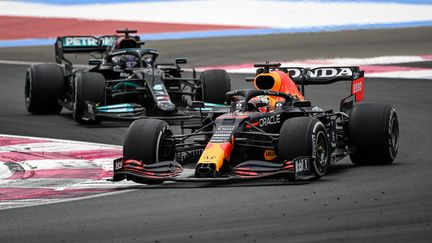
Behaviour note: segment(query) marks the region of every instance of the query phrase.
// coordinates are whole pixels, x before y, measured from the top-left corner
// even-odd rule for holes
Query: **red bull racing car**
[[[126,179],[139,183],[155,184],[167,181],[233,181],[266,178],[275,178],[291,180],[317,180],[325,174],[329,165],[349,155],[352,162],[359,165],[392,163],[398,151],[399,141],[399,130],[397,114],[390,104],[358,103],[363,99],[364,87],[364,72],[357,67],[325,67],[312,69],[282,67],[277,63],[256,64],[257,74],[253,80],[255,89],[234,90],[225,94],[231,101],[231,105],[223,115],[215,112],[203,117],[201,127],[182,127],[191,129],[191,133],[174,134],[166,122],[154,119],[137,120],[132,123],[126,134],[123,150],[123,158],[114,160],[114,182]],[[339,111],[323,110],[313,105],[303,96],[305,85],[319,85],[333,83],[340,81],[351,81],[351,94],[341,101]],[[195,106],[198,110],[203,105],[196,102]]]

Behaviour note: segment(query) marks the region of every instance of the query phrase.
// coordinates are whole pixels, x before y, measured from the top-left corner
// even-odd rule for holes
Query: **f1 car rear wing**
[[[291,78],[296,84],[313,85],[317,85],[328,84],[340,81],[349,81],[357,79],[364,75],[364,71],[360,70],[359,67],[319,67],[311,69],[310,68],[288,67],[280,67],[279,70],[283,71],[289,74]]]
[[[280,70],[285,72],[289,74],[291,78],[296,84],[301,85],[303,95],[304,93],[304,85],[322,85],[329,84],[341,81],[351,81],[351,95],[354,95],[355,101],[356,102],[363,100],[364,88],[364,71],[357,67],[319,67],[311,69],[305,68],[281,67]]]
[[[60,64],[64,61],[70,64],[69,60],[65,59],[64,54],[81,53],[103,53],[116,42],[117,36],[113,35],[96,37],[92,36],[66,36],[58,37],[55,43],[55,50],[56,62]]]
[[[329,84],[341,81],[347,81],[351,82],[351,90],[350,95],[342,99],[340,103],[340,111],[345,112],[349,112],[355,102],[363,101],[364,89],[364,71],[357,66],[339,67],[320,67],[314,68],[292,67],[281,67],[281,63],[271,63],[267,62],[262,64],[255,64],[254,67],[257,67],[256,74],[267,73],[274,70],[278,70],[288,74],[293,82],[301,87],[301,92],[304,97],[305,95],[305,85],[320,85]],[[246,81],[251,81],[248,77]]]
[[[258,67],[257,71],[257,75],[261,73],[270,72],[268,71],[277,69],[286,73],[290,76],[294,83],[301,86],[301,91],[304,96],[304,85],[322,85],[329,84],[341,81],[347,81],[351,82],[351,95],[348,97],[346,99],[354,95],[355,102],[361,101],[363,99],[364,89],[364,71],[357,66],[339,67],[320,67],[314,68],[292,67],[281,67],[281,63],[267,63],[261,64],[256,64],[253,66]]]
[[[297,85],[301,85],[303,95],[304,93],[304,85],[322,85],[329,84],[341,81],[351,81],[351,95],[355,95],[355,101],[357,102],[363,100],[364,88],[364,71],[357,67],[319,67],[311,69],[307,68],[289,67],[281,67],[280,70],[285,72],[289,74],[291,78]]]

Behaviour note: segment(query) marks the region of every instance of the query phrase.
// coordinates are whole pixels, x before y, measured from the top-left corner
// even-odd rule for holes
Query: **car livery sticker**
[[[280,122],[280,114],[278,114],[278,115],[266,117],[260,119],[259,122],[259,126],[262,127],[269,125],[279,124]]]

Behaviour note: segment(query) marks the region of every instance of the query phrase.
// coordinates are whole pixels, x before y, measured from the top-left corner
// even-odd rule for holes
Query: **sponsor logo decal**
[[[221,143],[225,142],[230,141],[232,133],[236,126],[226,125],[218,125],[216,129],[213,135],[212,134],[211,142],[214,143]]]
[[[155,90],[159,91],[164,90],[164,86],[161,84],[157,84],[153,86],[153,90]]]
[[[294,161],[295,165],[295,169],[296,173],[308,171],[310,170],[310,167],[309,158],[306,157],[297,159]]]
[[[275,159],[277,156],[274,150],[265,150],[264,152],[264,156],[265,160],[269,161]]]
[[[119,160],[115,161],[114,171],[115,170],[119,170],[123,168],[123,161],[122,160]]]
[[[357,93],[360,92],[363,88],[363,84],[360,82],[357,82],[353,83],[353,93]]]
[[[91,37],[63,37],[64,47],[91,47],[106,46],[110,46],[114,43],[115,39],[115,37],[106,36],[104,37],[99,38]]]
[[[363,99],[364,91],[364,78],[358,78],[360,79],[353,80],[352,83],[352,94],[355,95],[355,101],[357,102],[362,100]]]
[[[216,155],[212,154],[213,155],[208,155],[204,156],[205,161],[206,160],[213,161],[216,157]]]
[[[98,46],[98,39],[93,38],[89,37],[67,37],[65,38],[64,39],[64,46],[68,47],[71,46]]]
[[[269,125],[279,124],[280,122],[280,114],[275,116],[265,117],[260,119],[259,122],[260,127],[266,126]]]
[[[319,68],[313,69],[309,71],[309,76],[312,78],[321,78],[340,77],[352,77],[353,73],[351,69],[352,68],[345,67],[341,67],[343,68]],[[296,78],[300,77],[302,72],[301,69],[297,68],[287,68],[288,72],[290,73],[291,77]]]

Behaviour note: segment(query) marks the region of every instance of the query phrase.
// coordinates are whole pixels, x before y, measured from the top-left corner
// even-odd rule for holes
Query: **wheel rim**
[[[398,149],[399,143],[399,131],[398,122],[395,116],[392,116],[392,119],[390,120],[389,129],[389,145],[390,153],[393,159],[396,155],[396,153]]]
[[[31,80],[30,75],[28,72],[26,76],[25,89],[25,103],[27,107],[29,107],[31,99]]]
[[[325,133],[321,131],[316,135],[315,150],[315,161],[314,165],[317,173],[321,176],[326,172],[326,169],[328,165],[328,144]]]
[[[168,153],[167,155],[166,146],[167,146],[165,138],[168,136],[172,135],[172,132],[166,127],[164,127],[158,136],[156,150],[156,162],[160,162],[169,159],[170,155]]]
[[[161,140],[163,134],[163,130],[161,131],[159,132],[161,133],[159,133],[156,145],[156,151],[155,156],[156,154],[155,158],[156,156],[155,160],[156,159],[155,163],[158,163],[159,161],[159,154],[160,150]]]

